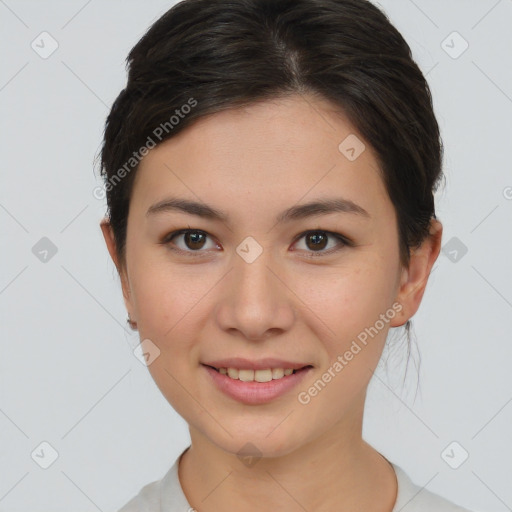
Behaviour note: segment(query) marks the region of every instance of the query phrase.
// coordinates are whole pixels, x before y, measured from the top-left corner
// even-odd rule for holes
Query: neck
[[[190,427],[191,445],[181,458],[179,466],[180,483],[191,506],[198,512],[208,512],[232,509],[235,503],[238,512],[254,512],[264,510],[286,510],[292,512],[346,510],[366,510],[372,512],[391,512],[396,501],[397,485],[393,468],[380,454],[362,439],[362,421],[357,421],[351,425],[337,425],[320,437],[283,456],[275,457],[264,457],[249,465],[244,465],[236,453],[230,453],[216,445],[198,431]]]

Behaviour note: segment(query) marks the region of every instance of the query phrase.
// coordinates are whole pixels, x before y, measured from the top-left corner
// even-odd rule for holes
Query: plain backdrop
[[[30,1],[0,0],[0,55],[1,155],[0,220],[2,247],[0,279],[0,511],[115,511],[149,482],[161,478],[189,442],[187,424],[173,411],[133,352],[140,339],[128,327],[119,282],[98,225],[105,212],[105,201],[92,193],[101,183],[92,163],[99,148],[106,114],[125,83],[124,57],[151,24],[174,3],[167,1]],[[369,389],[364,428],[365,438],[392,461],[402,466],[416,483],[474,510],[500,512],[512,509],[512,265],[512,65],[512,0],[387,0],[379,3],[411,46],[415,58],[429,80],[445,147],[446,183],[436,196],[438,216],[444,225],[443,250],[435,266],[420,310],[413,318],[417,349],[413,352],[404,386],[406,344],[397,338],[394,351],[386,353]]]

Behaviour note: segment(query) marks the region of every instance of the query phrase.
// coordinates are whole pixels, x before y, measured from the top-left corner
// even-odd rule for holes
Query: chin
[[[289,429],[283,429],[279,432],[280,427],[272,431],[272,429],[262,432],[261,429],[240,429],[231,431],[226,424],[226,428],[233,433],[232,437],[223,430],[221,436],[207,436],[211,442],[229,454],[235,455],[242,460],[246,457],[262,458],[260,457],[271,458],[286,456],[302,446],[306,441],[302,439],[296,438]],[[296,427],[292,431],[297,432]]]

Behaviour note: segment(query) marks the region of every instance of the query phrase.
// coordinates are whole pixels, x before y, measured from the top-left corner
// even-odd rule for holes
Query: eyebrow
[[[324,215],[338,212],[354,214],[367,218],[371,218],[370,214],[362,207],[350,200],[340,197],[310,201],[312,202],[293,206],[278,215],[276,219],[276,223],[283,223],[295,220],[302,219],[318,215]],[[146,213],[146,216],[164,212],[175,211],[179,211],[208,219],[226,222],[228,221],[228,214],[206,204],[190,200],[177,198],[168,198],[151,205]]]

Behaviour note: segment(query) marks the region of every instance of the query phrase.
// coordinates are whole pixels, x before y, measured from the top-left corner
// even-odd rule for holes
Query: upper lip
[[[214,367],[218,369],[221,368],[226,368],[247,369],[260,370],[277,368],[290,369],[300,369],[306,366],[312,366],[306,363],[304,363],[287,361],[275,358],[265,358],[257,360],[251,360],[237,357],[237,358],[222,359],[201,363],[205,365]]]

